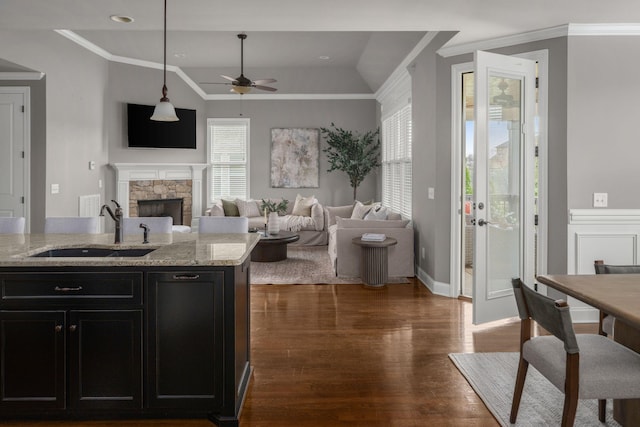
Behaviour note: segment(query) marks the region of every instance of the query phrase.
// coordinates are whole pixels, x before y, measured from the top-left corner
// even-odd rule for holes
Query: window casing
[[[412,132],[411,103],[402,107],[382,120],[382,204],[402,214],[404,218],[411,219],[412,211]]]
[[[249,194],[249,141],[250,119],[226,119],[208,119],[207,126],[209,177],[209,204],[222,198],[229,199],[247,199]]]

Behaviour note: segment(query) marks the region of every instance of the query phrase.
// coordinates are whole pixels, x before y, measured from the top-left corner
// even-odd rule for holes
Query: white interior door
[[[27,184],[28,180],[25,175],[27,171],[25,149],[25,145],[27,128],[24,109],[26,104],[27,93],[25,88],[7,88],[0,88],[0,216],[7,217],[25,216],[28,224],[27,193]]]
[[[516,316],[517,310],[511,284],[511,278],[519,277],[532,284],[534,272],[534,178],[535,154],[534,129],[535,99],[535,61],[478,51],[475,55],[475,128],[474,201],[473,205],[474,241],[473,320],[475,324]]]

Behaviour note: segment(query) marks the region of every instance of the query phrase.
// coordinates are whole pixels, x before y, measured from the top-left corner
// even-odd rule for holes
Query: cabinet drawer
[[[142,273],[124,273],[90,272],[74,273],[45,272],[41,273],[7,273],[0,276],[3,303],[9,303],[13,301],[26,301],[31,300],[55,302],[69,302],[88,303],[106,301],[138,305],[142,305]]]

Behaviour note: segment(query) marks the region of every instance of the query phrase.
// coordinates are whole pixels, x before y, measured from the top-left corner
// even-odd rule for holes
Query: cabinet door
[[[0,311],[0,409],[18,412],[45,409],[65,409],[65,311]]]
[[[223,380],[221,356],[223,350],[221,341],[223,304],[223,289],[224,273],[219,271],[200,273],[148,273],[148,347],[149,351],[148,370],[149,385],[148,397],[150,406],[158,408],[206,409],[211,410],[219,407]]]
[[[76,310],[70,311],[68,328],[69,340],[69,370],[70,406],[81,409],[130,409],[142,408],[142,310],[104,311],[88,311]]]

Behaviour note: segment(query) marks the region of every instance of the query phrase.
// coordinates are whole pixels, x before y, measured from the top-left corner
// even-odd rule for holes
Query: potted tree
[[[327,172],[338,170],[345,172],[348,175],[353,192],[354,201],[356,198],[357,188],[371,171],[380,166],[380,148],[379,129],[361,134],[361,133],[346,130],[339,128],[332,122],[331,125],[332,129],[324,128],[320,128],[321,133],[329,147],[322,149],[327,155],[330,166]]]

